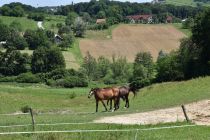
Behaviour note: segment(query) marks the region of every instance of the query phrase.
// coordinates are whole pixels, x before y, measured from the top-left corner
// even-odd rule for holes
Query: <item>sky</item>
[[[20,2],[25,4],[35,6],[33,7],[49,6],[57,6],[71,4],[72,2],[73,1],[74,3],[83,2],[87,2],[91,0],[1,0],[0,1],[0,6],[13,2]],[[150,2],[153,0],[117,0],[119,1],[126,2],[124,1],[136,2],[140,2],[138,3],[145,2]]]

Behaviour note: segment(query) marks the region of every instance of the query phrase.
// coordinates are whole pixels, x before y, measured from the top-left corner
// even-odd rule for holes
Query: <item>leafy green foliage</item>
[[[47,47],[47,49],[50,45],[49,39],[48,38],[45,32],[46,31],[44,31],[40,29],[36,31],[30,30],[26,30],[25,35],[24,33],[24,37],[29,45],[29,49],[34,50],[40,47]]]
[[[27,71],[27,67],[28,61],[29,59],[27,54],[21,54],[19,51],[13,50],[8,49],[6,52],[0,52],[0,71],[2,75],[9,75],[7,76],[16,75],[20,75],[18,74],[23,73]]]
[[[77,17],[75,20],[73,27],[74,32],[76,37],[83,37],[85,33],[86,29],[86,23],[81,19],[83,18]]]
[[[200,14],[195,18],[194,25],[192,29],[192,38],[193,42],[197,44],[201,50],[200,54],[200,58],[203,65],[199,67],[204,70],[202,74],[203,75],[210,74],[210,40],[210,11],[209,9],[204,12]]]
[[[65,63],[64,58],[61,52],[58,48],[48,48],[50,49],[44,48],[39,48],[33,52],[31,64],[32,70],[33,73],[48,72],[58,68],[65,68]]]
[[[154,65],[151,54],[148,52],[141,52],[137,54],[135,58],[134,66],[133,71],[133,76],[131,80],[131,81],[134,85],[135,86],[139,87],[140,88],[141,88],[149,84],[154,80],[155,76],[155,72]]]
[[[67,16],[66,21],[65,19],[65,24],[68,26],[72,26],[73,25],[76,18],[77,17],[78,17],[77,13],[73,12],[70,12]]]
[[[156,80],[159,82],[170,81],[175,81],[184,79],[184,74],[182,68],[181,62],[178,57],[177,52],[173,52],[169,54],[159,58],[157,62],[157,76]]]

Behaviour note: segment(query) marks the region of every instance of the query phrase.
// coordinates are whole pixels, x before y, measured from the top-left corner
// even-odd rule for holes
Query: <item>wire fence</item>
[[[147,128],[141,129],[110,129],[106,130],[108,129],[101,130],[103,129],[95,130],[72,130],[56,131],[58,130],[50,131],[34,131],[12,132],[4,132],[0,133],[0,135],[9,135],[26,134],[36,134],[53,133],[83,133],[100,132],[125,132],[136,131],[135,138],[136,139],[137,139],[137,135],[139,131],[152,131],[156,130],[171,129],[179,128],[194,127],[198,125],[178,125],[180,126],[176,126],[160,127]]]

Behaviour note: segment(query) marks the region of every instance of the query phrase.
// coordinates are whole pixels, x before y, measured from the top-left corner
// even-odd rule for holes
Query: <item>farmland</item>
[[[32,107],[36,113],[47,113],[45,114],[35,115],[36,122],[37,124],[44,123],[72,123],[91,122],[96,119],[107,116],[111,116],[121,114],[127,114],[147,111],[171,107],[204,99],[210,99],[210,86],[209,88],[210,77],[205,77],[183,82],[172,82],[152,85],[148,87],[141,89],[136,98],[132,99],[132,94],[130,97],[131,107],[126,110],[121,107],[119,111],[106,113],[102,112],[104,109],[100,103],[99,106],[99,113],[93,113],[95,109],[95,101],[87,98],[87,94],[90,88],[75,88],[71,89],[55,88],[51,88],[47,86],[39,84],[25,84],[5,83],[1,83],[0,88],[1,88],[0,95],[0,114],[20,112],[21,108],[27,105]],[[205,139],[209,136],[209,127],[201,126],[195,126],[197,127],[171,129],[140,132],[139,131],[138,136],[144,139],[150,138],[151,139],[189,139],[198,139],[196,138]],[[36,126],[36,131],[43,130],[43,131],[50,130],[64,130],[87,129],[133,129],[140,128],[138,129],[175,125],[184,125],[187,123],[176,123],[140,126],[138,125],[94,124],[81,125],[77,124],[58,126]],[[57,139],[66,139],[70,138],[75,139],[97,139],[104,132],[99,132],[92,134],[88,133],[70,134],[58,134],[16,135],[7,137],[9,139],[15,138],[16,139],[27,139],[32,138],[37,139],[41,138],[46,139],[49,137],[54,137]],[[0,116],[0,125],[30,124],[30,115],[24,115],[22,116],[16,115],[10,116]],[[106,137],[110,137],[110,139],[116,139],[120,138],[125,139],[134,139],[135,132],[106,132]],[[0,128],[1,132],[16,131],[31,131],[31,126],[26,127],[4,128]],[[84,114],[76,115],[80,112],[90,112]],[[7,138],[3,136],[0,138]],[[197,131],[200,132],[198,135]]]
[[[175,28],[171,25],[121,25],[117,27],[112,31],[112,39],[105,39],[101,40],[97,39],[82,39],[80,42],[80,49],[84,57],[88,51],[96,58],[100,56],[104,56],[110,59],[113,55],[126,57],[129,62],[133,62],[135,56],[137,52],[150,52],[154,58],[155,59],[157,58],[158,54],[159,51],[162,50],[166,52],[170,52],[170,51],[178,48],[180,42],[179,42],[181,38],[186,37],[186,35]]]

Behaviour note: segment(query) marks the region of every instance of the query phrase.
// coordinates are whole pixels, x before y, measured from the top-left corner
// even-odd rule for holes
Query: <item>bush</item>
[[[30,109],[31,108],[27,105],[22,107],[21,106],[21,111],[24,113],[28,113]]]
[[[73,77],[68,77],[64,79],[60,79],[56,81],[56,86],[68,88],[79,87],[87,87],[88,86],[88,82],[83,78],[80,78],[76,76],[71,76]]]
[[[38,83],[42,82],[40,78],[38,78],[40,77],[31,73],[24,73],[19,75],[18,74],[16,81],[22,83]]]
[[[17,77],[15,76],[9,76],[11,77],[7,76],[5,77],[1,76],[0,78],[0,82],[15,82]]]

